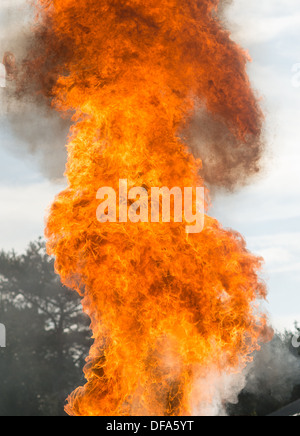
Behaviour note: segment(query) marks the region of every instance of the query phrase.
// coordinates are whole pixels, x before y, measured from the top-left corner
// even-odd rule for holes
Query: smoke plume
[[[74,46],[79,42],[73,37],[63,38],[55,32],[50,18],[39,17],[35,23],[33,33],[29,25],[33,25],[28,18],[33,16],[32,10],[26,8],[28,19],[24,22],[23,15],[19,10],[14,14],[8,9],[9,25],[2,35],[2,45],[16,54],[19,66],[18,82],[13,92],[8,92],[5,99],[10,101],[4,105],[7,109],[6,117],[17,136],[23,140],[25,151],[37,154],[40,158],[41,168],[44,174],[51,179],[62,178],[66,161],[66,154],[64,146],[71,123],[71,113],[65,114],[63,119],[57,112],[52,110],[53,89],[59,77],[68,75],[66,67],[74,52]],[[239,55],[235,57],[219,59],[220,67],[212,58],[212,68],[224,68],[227,72],[218,84],[207,77],[207,90],[215,95],[215,106],[227,106],[228,117],[232,117],[239,108],[249,103],[249,110],[247,124],[250,128],[238,137],[229,118],[219,116],[217,107],[207,107],[205,94],[181,134],[196,158],[201,158],[203,167],[200,173],[213,191],[218,188],[233,190],[246,184],[260,171],[264,145],[262,133],[262,116],[253,96],[241,94],[240,101],[234,102],[232,96],[228,95],[227,84],[234,76],[244,76],[243,80],[248,80],[245,76],[243,57]],[[88,63],[83,64],[78,57],[78,79],[89,89],[89,77],[95,73],[94,66]],[[88,35],[90,31],[89,27],[77,22],[74,29],[74,34]],[[218,12],[225,28],[224,10],[232,2],[223,0],[219,5]],[[190,52],[201,58],[201,52],[204,47],[190,47]],[[11,29],[20,28],[20,22],[24,23],[17,33]],[[99,73],[98,77],[103,87],[103,79]],[[151,26],[149,22],[149,31],[156,31]],[[82,59],[86,58],[82,51]],[[240,92],[237,88],[234,92]]]
[[[9,126],[15,138],[19,139],[17,150],[13,142],[4,144],[16,155],[31,154],[37,158],[39,168],[43,175],[53,181],[63,178],[67,155],[65,145],[70,129],[71,121],[69,116],[63,117],[51,107],[51,97],[45,93],[44,81],[46,76],[45,70],[41,71],[40,67],[35,64],[37,58],[42,58],[46,63],[45,52],[45,45],[41,39],[42,28],[39,23],[34,24],[34,10],[30,2],[25,0],[15,1],[1,5],[0,58],[1,62],[5,52],[12,52],[17,60],[17,67],[18,73],[15,81],[7,81],[6,88],[1,90],[0,99],[0,116]],[[32,26],[36,29],[32,33]]]

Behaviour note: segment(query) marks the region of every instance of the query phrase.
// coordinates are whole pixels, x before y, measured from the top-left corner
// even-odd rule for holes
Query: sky
[[[267,308],[274,327],[278,329],[291,328],[296,320],[300,321],[300,155],[299,138],[300,98],[300,0],[234,0],[227,12],[227,21],[232,33],[232,38],[249,51],[252,61],[247,69],[254,88],[261,101],[266,118],[266,133],[267,149],[264,159],[264,170],[252,184],[234,194],[219,193],[214,199],[214,204],[210,213],[226,226],[242,233],[247,242],[249,250],[264,257],[265,261],[263,276],[268,285],[269,293]],[[37,156],[18,152],[23,149],[22,138],[17,138],[10,129],[4,115],[0,116],[0,248],[7,250],[15,249],[19,253],[23,252],[30,241],[43,235],[44,219],[47,209],[54,197],[62,188],[63,184],[52,183],[42,176]],[[0,58],[6,49],[6,36],[10,36],[14,31],[13,17],[19,16],[20,25],[24,24],[24,0],[1,0],[0,9]]]

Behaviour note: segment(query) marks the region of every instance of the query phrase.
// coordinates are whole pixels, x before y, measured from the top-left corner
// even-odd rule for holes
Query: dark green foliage
[[[0,350],[0,416],[56,416],[65,415],[63,410],[66,397],[82,382],[82,368],[91,343],[91,333],[88,328],[89,319],[83,315],[80,300],[76,293],[69,290],[61,285],[59,278],[54,272],[54,261],[46,255],[43,241],[30,244],[26,254],[19,256],[13,253],[0,253],[0,322],[6,326],[7,332],[7,348]]]

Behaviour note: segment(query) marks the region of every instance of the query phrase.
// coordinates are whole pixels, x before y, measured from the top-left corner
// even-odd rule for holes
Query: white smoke
[[[28,94],[20,98],[16,94],[16,83],[6,81],[5,86],[0,91],[0,117],[17,139],[18,149],[13,141],[0,144],[15,155],[30,154],[34,156],[43,175],[52,181],[61,181],[63,177],[67,155],[65,147],[70,126],[70,121],[63,120],[58,113],[50,108],[45,102],[36,99],[34,95]],[[5,52],[12,52],[15,56],[18,64],[26,57],[32,36],[33,12],[30,2],[26,0],[1,0],[0,9],[0,64]]]
[[[235,404],[238,402],[238,396],[245,386],[246,384],[246,370],[241,369],[237,369],[235,373],[231,373],[221,372],[217,369],[210,369],[210,372],[195,380],[191,397],[192,407],[192,416],[227,416],[226,407],[228,403]]]

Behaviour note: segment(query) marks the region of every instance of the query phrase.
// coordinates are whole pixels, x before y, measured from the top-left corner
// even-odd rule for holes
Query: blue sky
[[[235,0],[228,10],[227,16],[232,32],[232,38],[248,50],[253,60],[248,69],[253,86],[261,98],[266,117],[266,135],[268,147],[264,160],[265,169],[251,185],[235,194],[217,194],[211,214],[217,217],[225,226],[240,231],[246,238],[249,249],[265,258],[264,276],[269,286],[269,303],[267,307],[274,325],[278,328],[291,327],[296,319],[300,322],[300,152],[299,142],[300,98],[300,81],[295,80],[293,66],[300,64],[300,4],[298,0]],[[22,148],[21,139],[14,136],[2,115],[0,123],[0,248],[24,251],[29,241],[43,234],[45,211],[62,185],[52,183],[43,177],[39,169],[38,158],[32,155],[18,152]],[[12,17],[16,16],[15,11],[24,4],[24,0],[1,0],[0,11],[0,59],[6,47],[6,37],[14,32]],[[19,17],[25,16],[21,11]]]

